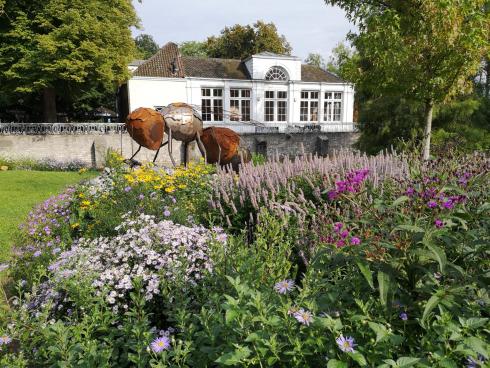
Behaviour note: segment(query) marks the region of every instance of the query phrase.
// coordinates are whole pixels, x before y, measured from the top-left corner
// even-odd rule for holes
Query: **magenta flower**
[[[448,201],[443,202],[443,207],[447,209],[453,209],[454,207],[454,202],[450,199],[446,200]]]
[[[434,201],[429,201],[427,204],[428,207],[432,209],[437,207],[437,203]]]
[[[327,195],[328,196],[328,200],[333,200],[337,199],[339,193],[337,191],[333,190],[331,191],[329,191]]]
[[[274,290],[280,294],[285,294],[293,290],[295,285],[294,281],[289,279],[285,279],[287,280],[283,280],[275,284],[274,289]]]
[[[339,248],[344,247],[345,245],[345,241],[343,240],[338,240],[336,243],[336,247]]]
[[[351,238],[350,241],[352,245],[360,245],[361,241],[359,237],[354,236],[354,237]]]
[[[313,317],[312,313],[301,308],[300,310],[296,311],[293,315],[296,320],[302,324],[305,325],[309,326],[309,324],[313,321]]]
[[[437,219],[434,221],[434,225],[438,228],[442,228],[444,225],[443,221],[439,219]]]
[[[411,197],[412,196],[416,193],[415,192],[414,188],[410,187],[406,190],[405,195],[406,193],[406,195]]]
[[[167,350],[170,348],[170,339],[166,336],[156,338],[150,345],[151,349],[154,353],[161,353],[162,351]]]
[[[340,350],[344,352],[348,352],[353,353],[355,352],[354,347],[356,345],[353,337],[348,337],[346,338],[342,335],[336,339],[336,342]]]
[[[334,231],[336,232],[340,232],[341,228],[342,230],[343,224],[343,223],[338,222],[336,223],[335,223],[333,227],[334,227]]]
[[[341,232],[340,235],[343,239],[347,238],[349,234],[349,231],[347,230],[345,230]]]

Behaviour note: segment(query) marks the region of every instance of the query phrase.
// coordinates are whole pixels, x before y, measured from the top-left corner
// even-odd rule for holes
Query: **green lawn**
[[[10,246],[19,225],[26,217],[30,210],[37,204],[53,195],[60,193],[65,187],[96,175],[92,172],[81,174],[74,172],[23,171],[0,171],[0,263],[8,258],[10,254]]]

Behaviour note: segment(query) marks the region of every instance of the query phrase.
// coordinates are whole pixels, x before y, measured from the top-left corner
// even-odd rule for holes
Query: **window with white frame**
[[[203,121],[223,121],[223,89],[219,88],[202,88],[201,91],[202,100],[201,101],[202,117]]]
[[[246,122],[250,121],[251,101],[251,89],[239,89],[232,88],[230,91],[230,121],[241,121]]]
[[[283,68],[278,66],[272,66],[267,72],[264,79],[269,80],[286,81],[289,79],[287,71]]]
[[[324,109],[324,116],[323,121],[341,121],[342,107],[342,92],[325,92]]]
[[[311,122],[318,122],[319,93],[318,91],[301,91],[300,112],[300,121]]]
[[[287,121],[287,91],[265,91],[265,104],[264,119],[266,122],[270,122],[274,121],[283,122]]]

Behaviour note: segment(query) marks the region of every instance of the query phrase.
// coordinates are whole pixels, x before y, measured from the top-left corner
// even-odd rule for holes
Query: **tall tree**
[[[258,20],[255,24],[242,26],[238,24],[231,27],[226,27],[221,31],[221,35],[209,37],[206,42],[207,54],[212,57],[223,58],[237,58],[242,59],[254,54],[267,51],[279,54],[290,54],[292,48],[284,36],[278,34],[276,26],[272,23],[266,23]]]
[[[206,42],[192,41],[186,41],[179,44],[179,50],[182,55],[187,56],[204,57],[208,56],[207,45],[206,47]]]
[[[326,69],[326,63],[324,58],[318,53],[309,53],[305,61],[306,64],[311,65],[324,69]]]
[[[44,121],[51,122],[56,120],[56,101],[70,105],[80,97],[95,89],[114,89],[116,84],[128,77],[127,65],[134,55],[135,47],[129,27],[137,25],[138,19],[130,0],[113,0],[109,1],[95,0],[5,0],[0,18],[0,92],[11,101],[16,101],[26,95],[39,94],[43,96]]]
[[[432,121],[434,104],[445,101],[464,90],[471,88],[471,77],[476,74],[483,56],[487,54],[489,49],[488,34],[490,27],[490,20],[485,9],[485,0],[373,0],[369,1],[355,0],[325,0],[327,4],[339,6],[345,10],[348,17],[359,26],[359,34],[353,37],[353,42],[364,63],[358,76],[360,81],[378,94],[399,94],[413,100],[422,102],[424,106],[424,132],[423,159],[429,158]]]
[[[136,48],[143,59],[148,59],[152,56],[158,51],[160,47],[159,46],[156,42],[151,35],[145,34],[139,34],[135,39]]]

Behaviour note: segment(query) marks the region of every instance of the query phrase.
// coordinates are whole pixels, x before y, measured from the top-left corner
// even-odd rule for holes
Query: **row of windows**
[[[203,121],[223,121],[224,110],[223,109],[223,90],[219,88],[203,88],[201,93],[202,97],[202,115]],[[265,91],[264,121],[269,122],[283,122],[287,121],[287,92],[283,91]],[[230,120],[248,122],[251,117],[251,90],[247,89],[230,89]],[[319,91],[302,91],[300,105],[300,121],[309,122],[319,122]],[[324,98],[323,115],[323,121],[341,121],[342,101],[342,92],[325,92]]]

